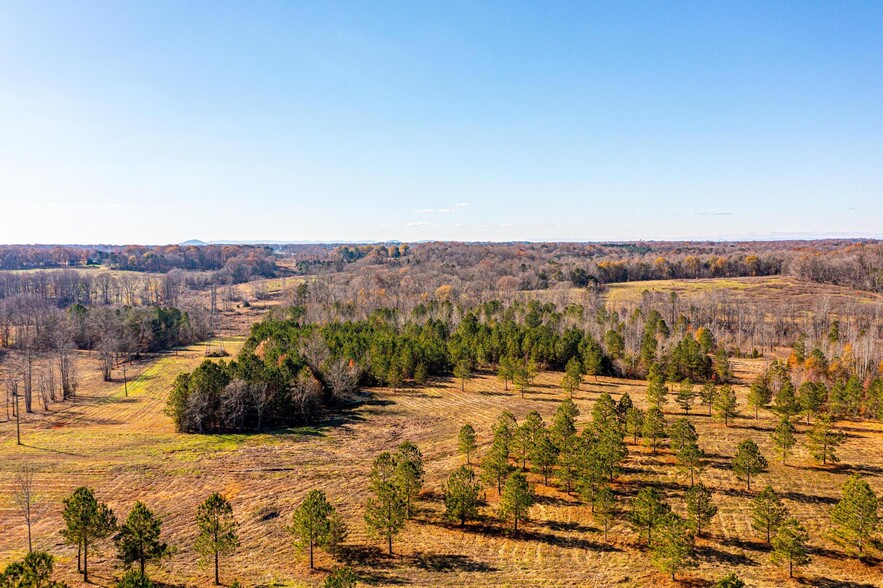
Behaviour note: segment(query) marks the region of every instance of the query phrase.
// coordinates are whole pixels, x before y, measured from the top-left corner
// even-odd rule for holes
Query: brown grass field
[[[16,447],[11,424],[3,424],[0,445],[0,564],[23,554],[25,530],[9,499],[13,474],[23,462],[36,466],[45,512],[34,528],[36,547],[58,554],[58,577],[76,585],[76,551],[60,542],[60,500],[78,485],[89,485],[123,517],[134,500],[141,499],[164,516],[167,536],[180,551],[153,575],[174,584],[206,585],[210,571],[198,565],[192,547],[195,507],[210,491],[222,491],[232,500],[241,528],[242,545],[237,554],[223,562],[224,578],[252,585],[317,585],[335,562],[323,554],[312,574],[292,549],[284,528],[291,511],[308,490],[321,487],[341,510],[352,528],[345,553],[366,584],[428,586],[628,586],[667,585],[671,582],[652,568],[635,534],[622,523],[613,528],[607,545],[586,507],[562,491],[537,484],[538,501],[522,534],[505,533],[494,519],[496,491],[488,491],[485,519],[462,530],[442,521],[441,485],[447,474],[464,460],[455,452],[457,431],[465,421],[474,424],[484,444],[489,441],[491,422],[506,408],[520,418],[534,408],[549,419],[562,396],[554,373],[545,374],[523,400],[488,375],[471,380],[463,393],[453,381],[436,381],[424,389],[371,390],[361,405],[331,424],[264,435],[187,436],[176,434],[162,411],[169,384],[179,370],[193,368],[203,357],[196,345],[176,355],[165,356],[143,370],[124,399],[120,387],[86,395],[48,418],[24,424],[23,447]],[[703,416],[692,416],[711,461],[701,479],[713,489],[720,510],[706,539],[698,541],[699,567],[680,576],[687,585],[701,586],[732,569],[755,586],[789,585],[786,572],[769,564],[769,554],[750,529],[748,494],[726,463],[739,439],[753,437],[771,460],[770,472],[759,476],[752,490],[770,482],[811,532],[814,560],[794,582],[820,586],[879,586],[880,566],[847,560],[825,536],[828,525],[826,512],[847,475],[860,470],[879,492],[883,459],[883,426],[855,422],[846,425],[850,438],[842,448],[839,469],[815,468],[801,447],[784,468],[775,457],[767,433],[774,423],[769,413],[759,419],[741,418],[728,428]],[[395,543],[396,555],[385,556],[380,542],[368,536],[361,517],[371,462],[378,453],[410,438],[422,448],[427,464],[427,484],[416,516]],[[665,450],[652,457],[644,447],[631,447],[626,469],[615,488],[625,496],[634,493],[637,479],[659,485],[679,511],[686,486]],[[626,390],[636,399],[644,398],[642,383],[604,378],[588,382],[575,397],[585,420],[600,391],[607,390],[616,397]],[[94,582],[108,586],[117,570],[109,544],[95,554]],[[758,369],[756,362],[736,361],[742,374]]]
[[[319,551],[313,573],[291,546],[285,527],[293,509],[310,489],[324,489],[351,527],[343,559],[357,570],[363,585],[444,586],[675,586],[650,565],[648,552],[625,522],[615,524],[606,543],[587,506],[531,473],[539,498],[522,533],[511,534],[496,520],[497,492],[489,489],[481,520],[462,529],[443,522],[442,485],[448,474],[465,461],[456,451],[457,431],[467,421],[478,431],[481,454],[490,442],[491,424],[504,409],[520,418],[537,409],[549,423],[562,396],[559,373],[544,373],[523,400],[489,374],[477,375],[461,392],[459,382],[440,378],[421,388],[366,390],[352,410],[314,426],[256,435],[177,435],[163,410],[171,382],[179,372],[192,369],[204,359],[204,343],[146,360],[130,371],[129,397],[124,397],[121,382],[102,383],[91,358],[82,358],[84,382],[76,400],[22,419],[23,447],[15,444],[15,422],[0,422],[0,567],[24,554],[27,532],[10,496],[16,471],[25,463],[36,467],[40,514],[34,528],[34,546],[57,555],[56,578],[80,586],[75,549],[61,541],[61,500],[79,485],[88,485],[123,518],[135,500],[142,500],[164,518],[166,538],[179,549],[171,559],[147,571],[158,581],[175,585],[208,586],[213,578],[193,551],[195,507],[212,491],[224,492],[233,504],[240,527],[241,548],[222,562],[222,582],[240,581],[246,586],[318,586],[336,562]],[[800,445],[783,467],[768,436],[776,421],[767,411],[756,422],[745,407],[746,383],[763,368],[765,360],[733,360],[743,415],[728,428],[704,415],[691,414],[710,462],[700,479],[713,490],[719,510],[704,539],[697,540],[698,566],[679,575],[679,585],[704,586],[734,570],[751,586],[882,586],[879,559],[856,563],[826,536],[830,527],[827,513],[849,474],[861,472],[878,493],[883,491],[883,424],[866,422],[842,423],[849,436],[839,453],[843,463],[832,469],[815,466],[803,445],[806,427],[798,424]],[[426,460],[426,484],[415,516],[395,542],[395,556],[385,556],[384,543],[368,535],[362,518],[372,460],[405,440],[417,442]],[[749,500],[768,482],[810,531],[813,561],[792,580],[770,561],[769,551],[751,529]],[[614,487],[625,503],[643,482],[654,484],[667,494],[675,510],[682,513],[687,480],[680,476],[667,449],[652,456],[646,448],[629,444],[630,456]],[[638,405],[644,404],[645,382],[589,377],[575,397],[585,424],[597,395],[608,390],[616,399],[627,390]],[[728,467],[737,443],[747,437],[755,439],[770,462],[770,470],[753,480],[750,494]],[[89,560],[94,583],[108,587],[120,573],[111,543],[103,543]],[[257,308],[252,315],[238,311],[227,331],[239,333],[262,312]],[[234,355],[243,338],[226,340],[226,349]],[[666,412],[670,422],[679,415],[671,401]]]

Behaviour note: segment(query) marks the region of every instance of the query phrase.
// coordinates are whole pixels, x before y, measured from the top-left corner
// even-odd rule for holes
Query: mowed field
[[[351,527],[344,558],[368,585],[431,586],[665,586],[673,584],[650,565],[648,553],[625,523],[615,524],[606,543],[587,506],[558,489],[542,486],[540,477],[531,475],[539,496],[522,534],[509,534],[496,519],[496,490],[488,490],[483,520],[461,529],[443,522],[442,484],[449,473],[465,461],[456,451],[457,431],[467,421],[477,429],[482,452],[490,442],[492,423],[503,410],[511,410],[520,421],[530,410],[538,410],[549,422],[562,396],[559,373],[542,374],[523,400],[488,373],[467,383],[465,392],[453,380],[436,380],[422,388],[366,391],[359,404],[346,413],[314,427],[259,435],[176,435],[162,408],[176,373],[194,368],[204,357],[201,345],[177,353],[166,355],[145,368],[125,399],[121,386],[84,391],[76,402],[40,420],[23,423],[23,447],[15,446],[14,423],[0,423],[0,566],[24,553],[25,526],[12,507],[10,493],[15,471],[25,462],[36,466],[44,511],[35,527],[35,546],[58,555],[57,578],[77,585],[76,550],[61,542],[60,500],[77,486],[88,485],[123,518],[135,499],[144,501],[164,518],[167,539],[178,547],[177,554],[150,574],[160,581],[178,585],[209,585],[211,570],[200,566],[193,550],[195,507],[212,491],[224,492],[232,502],[240,525],[241,548],[222,562],[222,581],[240,580],[247,586],[316,586],[335,564],[326,554],[317,555],[317,571],[310,572],[291,546],[285,527],[293,509],[310,489],[323,489]],[[861,471],[878,493],[883,491],[883,427],[875,423],[845,423],[849,438],[840,451],[842,462],[837,469],[815,467],[802,445],[783,467],[768,437],[775,417],[763,411],[758,421],[745,415],[727,428],[703,415],[691,415],[710,463],[701,480],[713,490],[719,510],[705,539],[698,540],[698,567],[679,576],[685,585],[702,586],[733,570],[752,585],[880,586],[880,562],[858,563],[847,558],[825,535],[830,526],[827,513],[847,475]],[[415,516],[395,542],[395,556],[386,556],[383,543],[368,535],[362,518],[372,460],[383,450],[392,450],[403,440],[415,441],[425,454],[427,482]],[[769,553],[750,527],[750,499],[766,483],[772,484],[811,533],[813,562],[793,581],[769,562]],[[641,484],[656,484],[682,514],[687,481],[678,473],[667,449],[652,456],[646,448],[629,444],[630,456],[614,487],[625,505]],[[753,437],[771,462],[770,472],[757,476],[749,493],[728,467],[738,441]],[[597,395],[608,390],[616,399],[627,390],[639,406],[645,404],[645,383],[589,377],[575,397],[585,424]],[[110,543],[99,547],[90,566],[95,583],[108,586],[119,572]],[[745,380],[762,368],[762,361],[733,360],[738,376]],[[742,408],[747,388],[737,385]],[[236,352],[236,342],[228,342],[227,349]],[[669,405],[669,421],[678,416]]]

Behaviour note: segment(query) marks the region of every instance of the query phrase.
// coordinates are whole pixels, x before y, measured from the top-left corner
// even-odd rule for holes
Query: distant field
[[[484,449],[490,439],[490,426],[502,410],[511,410],[519,419],[535,408],[549,421],[562,395],[557,385],[561,374],[543,374],[524,400],[488,375],[475,378],[461,393],[458,383],[440,379],[421,389],[371,390],[359,407],[326,425],[254,436],[234,435],[189,436],[176,434],[162,411],[170,383],[178,371],[191,369],[204,359],[201,346],[195,346],[149,365],[132,385],[127,399],[119,386],[94,393],[84,389],[81,399],[49,417],[24,424],[24,448],[15,447],[11,423],[0,423],[0,565],[23,553],[24,526],[11,510],[9,491],[13,472],[25,461],[42,471],[39,481],[48,509],[35,528],[35,545],[59,555],[59,577],[77,585],[76,551],[60,542],[59,500],[80,484],[89,485],[123,517],[134,500],[141,499],[164,516],[168,538],[181,549],[156,575],[157,580],[207,586],[210,572],[198,566],[192,548],[195,506],[212,490],[227,493],[241,524],[242,548],[221,566],[226,580],[239,579],[247,586],[316,586],[334,562],[324,554],[318,555],[315,573],[295,556],[284,528],[294,507],[310,489],[323,488],[351,526],[347,557],[366,584],[424,586],[665,586],[671,583],[651,566],[634,533],[620,522],[612,530],[608,546],[586,507],[559,490],[538,485],[539,500],[522,536],[501,533],[494,518],[497,493],[489,489],[485,520],[461,530],[442,523],[441,487],[448,473],[464,461],[456,452],[456,434],[462,423],[473,423]],[[815,560],[803,573],[806,582],[819,586],[873,586],[879,584],[879,568],[842,559],[824,536],[828,525],[826,512],[848,474],[861,470],[878,492],[883,490],[883,425],[851,422],[840,469],[813,468],[802,446],[785,468],[775,460],[768,434],[775,420],[764,412],[759,421],[741,417],[729,428],[698,415],[692,417],[711,462],[702,480],[713,489],[720,512],[711,526],[709,539],[699,540],[700,567],[684,575],[695,587],[734,569],[753,586],[787,586],[787,574],[769,564],[769,555],[750,530],[748,495],[727,466],[738,440],[753,437],[772,462],[769,474],[760,475],[753,488],[770,482],[785,496],[787,505],[811,531]],[[384,556],[381,543],[368,536],[362,518],[371,462],[378,453],[408,439],[419,444],[427,462],[427,485],[416,516],[396,542],[394,557]],[[685,485],[666,450],[653,457],[643,447],[630,447],[631,457],[615,488],[626,497],[634,491],[638,479],[658,484],[680,512]],[[604,389],[617,397],[626,391],[642,405],[645,386],[640,382],[590,377],[576,397],[585,423],[592,403]],[[115,572],[112,549],[105,547],[94,560],[95,582],[106,586]],[[748,377],[763,367],[761,361],[733,360],[737,375]],[[241,339],[226,344],[232,353]],[[744,386],[737,389],[744,407]]]
[[[724,292],[731,294],[736,300],[749,298],[756,301],[762,301],[785,297],[796,304],[811,307],[814,301],[822,297],[837,298],[862,301],[883,300],[883,296],[868,292],[832,285],[800,281],[786,276],[770,276],[766,277],[726,278],[683,280],[664,280],[642,281],[609,284],[605,286],[605,296],[608,300],[619,303],[639,303],[644,292],[670,293],[675,292],[681,299],[688,300],[692,297]]]

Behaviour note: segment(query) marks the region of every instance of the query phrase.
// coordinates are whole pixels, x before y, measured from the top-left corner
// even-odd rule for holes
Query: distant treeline
[[[652,280],[789,275],[805,280],[840,285],[877,292],[883,291],[883,244],[877,241],[835,240],[811,241],[724,242],[549,243],[503,243],[497,244],[438,242],[407,244],[341,245],[290,245],[281,250],[296,259],[298,270],[303,273],[315,273],[349,271],[348,266],[386,265],[392,267],[419,267],[422,273],[450,274],[486,289],[509,290],[533,290],[551,288],[564,284],[576,287],[594,287],[609,283]]]
[[[271,248],[246,245],[194,245],[140,246],[136,245],[116,246],[47,246],[7,245],[0,247],[0,270],[14,270],[83,267],[93,265],[106,265],[113,269],[133,271],[163,273],[176,269],[191,271],[225,271],[235,282],[241,282],[257,276],[270,277],[276,272],[275,260]]]

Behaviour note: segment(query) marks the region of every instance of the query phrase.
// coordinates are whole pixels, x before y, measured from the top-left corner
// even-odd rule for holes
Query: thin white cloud
[[[408,222],[407,225],[409,227],[416,227],[425,226],[429,225],[429,223],[421,221],[411,221],[413,222]]]
[[[468,202],[461,202],[454,205],[457,207],[459,207],[461,208],[470,206]]]
[[[441,208],[439,209],[420,209],[413,211],[416,213],[428,214],[441,213],[452,213],[455,211],[451,208]]]

